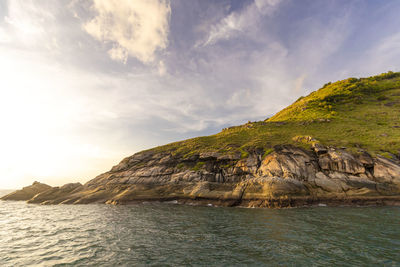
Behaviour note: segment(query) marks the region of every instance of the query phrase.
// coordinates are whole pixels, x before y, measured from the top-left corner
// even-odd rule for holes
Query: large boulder
[[[365,173],[365,169],[364,165],[351,154],[343,150],[339,150],[331,148],[326,153],[319,156],[319,164],[322,169],[328,171],[335,171],[352,174],[356,175],[357,174]]]
[[[377,181],[382,182],[393,183],[397,184],[400,189],[400,165],[396,164],[395,162],[390,160],[383,157],[378,156],[375,160],[373,170],[374,176]]]
[[[306,181],[312,177],[315,177],[315,175],[319,170],[318,163],[314,155],[309,152],[297,147],[286,145],[288,146],[279,146],[275,147],[275,151],[267,156],[262,162],[260,167],[258,170],[259,175],[264,176],[287,178],[293,178],[299,180]]]

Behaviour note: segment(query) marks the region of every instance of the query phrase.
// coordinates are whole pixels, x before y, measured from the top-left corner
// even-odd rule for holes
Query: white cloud
[[[383,39],[377,48],[379,53],[384,54],[397,54],[399,53],[400,43],[400,31],[399,33],[392,35]]]
[[[55,19],[52,8],[54,7],[50,2],[44,1],[45,5],[39,7],[36,5],[36,1],[30,0],[13,0],[8,2],[8,13],[4,18],[7,27],[2,30],[3,40],[7,40],[10,42],[15,40],[29,45],[33,45],[38,43],[46,36],[46,25],[51,25],[53,20]]]
[[[304,74],[300,76],[296,79],[295,78],[294,85],[295,83],[294,88],[294,93],[299,94],[304,88],[303,89],[304,85],[304,82],[307,77],[307,74]]]
[[[235,12],[231,13],[227,16],[220,20],[217,24],[212,26],[206,41],[201,45],[205,46],[214,44],[221,40],[226,40],[231,38],[245,31],[249,28],[255,25],[261,17],[265,15],[270,16],[276,9],[281,1],[282,0],[255,0],[252,4],[248,6],[240,12]]]
[[[393,71],[399,71],[400,47],[400,32],[399,32],[383,38],[367,52],[367,56],[365,58],[367,62],[363,65],[370,70],[372,76],[375,73],[392,70]]]
[[[248,105],[248,103],[252,102],[253,96],[251,90],[248,88],[240,90],[238,90],[234,91],[233,93],[226,102],[231,107],[247,107]]]
[[[169,21],[171,11],[170,4],[165,0],[129,1],[131,0],[95,0],[92,7],[97,14],[95,17],[84,25],[84,29],[97,40],[112,43],[113,47],[107,52],[112,59],[126,63],[128,55],[134,57],[145,63],[149,63],[153,61],[157,50],[161,50],[166,48],[168,43]]]
[[[8,43],[12,40],[11,39],[8,33],[4,29],[0,28],[0,43]]]
[[[160,60],[162,61],[159,61],[158,68],[158,73],[160,76],[164,76],[167,72],[167,71],[164,61]]]
[[[266,15],[271,15],[276,9],[282,0],[254,0],[254,3],[259,11],[263,14]]]
[[[119,61],[125,64],[127,64],[126,63],[128,59],[128,54],[127,50],[122,47],[118,45],[114,45],[108,52],[109,55],[111,59],[116,60],[114,61]]]

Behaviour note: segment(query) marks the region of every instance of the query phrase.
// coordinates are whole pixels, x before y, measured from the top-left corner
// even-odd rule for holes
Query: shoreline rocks
[[[323,203],[352,205],[400,203],[400,162],[378,156],[373,158],[366,152],[354,155],[342,149],[323,146],[319,144],[313,146],[313,150],[307,150],[291,145],[280,145],[275,147],[273,152],[262,158],[263,151],[252,151],[247,158],[241,159],[236,155],[224,155],[214,152],[202,153],[185,157],[164,152],[145,151],[126,158],[108,172],[101,174],[85,184],[68,184],[61,187],[51,187],[37,182],[0,199],[7,200],[25,200],[29,203],[48,204],[83,204],[92,203],[125,204],[143,201],[168,201],[175,200],[181,203],[207,203],[215,205],[255,207],[292,207]]]

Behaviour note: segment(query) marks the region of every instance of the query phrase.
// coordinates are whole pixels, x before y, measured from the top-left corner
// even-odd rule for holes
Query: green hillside
[[[256,122],[250,122],[244,125],[231,127],[215,135],[200,137],[173,143],[153,149],[160,151],[168,151],[186,156],[199,152],[212,151],[229,154],[241,153],[241,157],[246,157],[249,151],[256,149],[263,149],[265,154],[271,152],[274,146],[280,144],[294,144],[299,146],[308,147],[314,142],[339,147],[345,147],[353,153],[364,150],[368,151],[373,154],[380,154],[389,158],[400,153],[400,73],[390,72],[367,78],[351,78],[333,83],[329,83],[305,97],[301,97],[294,103],[267,120]]]

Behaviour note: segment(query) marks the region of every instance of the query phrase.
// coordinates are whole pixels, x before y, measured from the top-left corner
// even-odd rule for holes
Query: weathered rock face
[[[41,193],[52,188],[51,186],[35,181],[31,186],[28,186],[2,197],[2,199],[11,200],[22,200],[26,201],[29,200],[37,194]]]
[[[321,202],[343,204],[349,203],[366,204],[388,203],[393,204],[400,203],[400,163],[381,157],[373,158],[365,152],[355,156],[341,149],[328,148],[318,144],[310,151],[289,145],[275,146],[275,151],[262,159],[263,151],[253,151],[248,158],[240,159],[240,155],[224,155],[214,152],[202,153],[185,158],[171,153],[158,153],[151,151],[142,152],[126,158],[108,172],[98,176],[84,185],[76,184],[68,184],[60,188],[42,187],[34,190],[25,188],[2,198],[8,200],[26,200],[30,203],[53,204],[81,204],[95,202],[115,204],[154,200],[176,200],[186,203],[211,203],[223,205],[235,205],[265,207],[281,207],[311,204]],[[32,187],[39,188],[35,183]]]
[[[41,192],[37,194],[30,199],[29,198],[28,203],[33,203],[52,204],[56,204],[61,203],[66,200],[69,200],[69,195],[74,194],[72,193],[77,192],[83,188],[82,184],[78,183],[70,183],[60,187],[53,187],[47,190]]]
[[[291,178],[302,181],[307,181],[311,177],[315,177],[315,175],[319,170],[318,162],[315,156],[309,152],[296,148],[289,146],[280,146],[275,148],[276,151],[264,159],[259,169],[259,174],[265,176],[272,176],[286,178]]]

